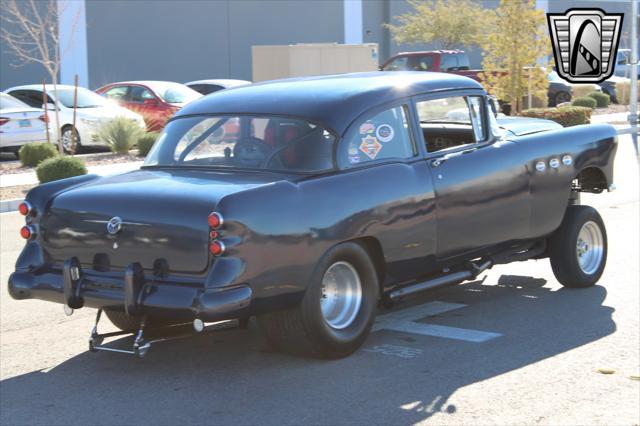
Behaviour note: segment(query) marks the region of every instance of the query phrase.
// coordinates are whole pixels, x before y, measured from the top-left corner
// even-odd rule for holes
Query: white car
[[[203,95],[205,95],[229,88],[247,85],[253,82],[245,80],[229,79],[209,79],[207,80],[199,80],[186,83],[184,84],[187,86]]]
[[[0,93],[0,150],[17,153],[22,145],[33,142],[47,142],[45,117],[43,109],[39,108],[33,108],[13,97],[4,93]]]
[[[134,112],[120,106],[85,88],[78,87],[77,94],[75,131],[78,138],[76,148],[76,152],[84,146],[106,145],[97,136],[98,128],[105,122],[120,116],[129,118],[136,122],[141,128],[146,129],[143,117]],[[72,153],[73,149],[73,119],[74,87],[69,85],[57,85],[57,96],[59,107],[58,115],[60,121],[59,125],[63,147],[67,152]],[[26,85],[14,87],[4,91],[32,107],[41,107],[43,103],[43,85]],[[54,101],[55,97],[53,85],[46,85],[45,89],[48,97],[47,106],[50,129],[56,129],[56,118]]]

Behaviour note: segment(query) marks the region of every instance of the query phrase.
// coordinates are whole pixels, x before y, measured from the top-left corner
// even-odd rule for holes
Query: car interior
[[[451,97],[449,98],[438,99],[419,102],[416,105],[421,127],[428,152],[435,152],[460,146],[476,143],[474,129],[471,121],[473,109],[469,107],[467,98],[463,97]]]

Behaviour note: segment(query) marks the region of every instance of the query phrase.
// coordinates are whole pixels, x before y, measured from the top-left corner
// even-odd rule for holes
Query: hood
[[[505,116],[496,118],[499,128],[516,136],[521,136],[546,131],[561,129],[563,126],[553,121],[549,120],[524,117],[509,117]]]
[[[98,261],[102,264],[107,259],[111,268],[123,268],[133,262],[139,262],[146,270],[152,270],[156,261],[164,259],[172,272],[194,274],[204,272],[209,264],[208,239],[209,232],[207,218],[224,196],[280,180],[277,175],[268,175],[190,171],[140,170],[124,174],[96,179],[62,193],[55,197],[42,222],[43,235],[42,248],[59,264],[75,255],[85,267],[92,268]],[[107,222],[116,216],[122,220],[122,229],[113,235],[107,231]]]

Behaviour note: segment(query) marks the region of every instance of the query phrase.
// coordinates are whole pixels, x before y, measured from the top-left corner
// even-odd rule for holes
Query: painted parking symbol
[[[468,306],[464,304],[435,301],[429,303],[398,311],[383,315],[378,318],[373,326],[372,331],[385,330],[407,333],[458,340],[476,343],[482,343],[502,336],[502,334],[488,331],[477,330],[424,323],[416,321],[432,316],[438,315],[443,313],[462,308]]]

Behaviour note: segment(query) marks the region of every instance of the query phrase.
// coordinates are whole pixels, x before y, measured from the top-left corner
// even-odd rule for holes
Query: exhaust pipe
[[[399,288],[394,290],[389,293],[389,298],[393,301],[397,301],[407,296],[425,291],[460,283],[467,280],[476,278],[481,273],[492,266],[493,262],[489,260],[480,265],[472,264],[470,270],[457,272],[441,276],[433,279]]]

